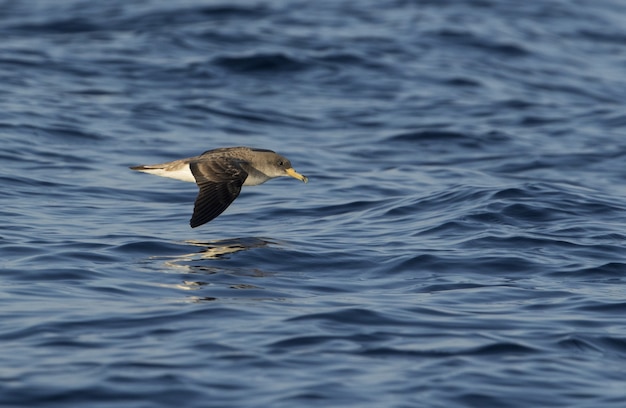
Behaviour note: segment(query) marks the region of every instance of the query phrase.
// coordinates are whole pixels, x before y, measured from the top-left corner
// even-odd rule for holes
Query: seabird
[[[309,179],[295,171],[288,159],[270,150],[245,147],[228,147],[209,150],[197,156],[159,164],[134,166],[129,169],[165,177],[196,183],[200,189],[195,201],[194,210],[190,223],[192,229],[212,220],[222,213],[238,196],[243,186],[259,185],[273,178],[286,176],[295,178],[306,183]]]

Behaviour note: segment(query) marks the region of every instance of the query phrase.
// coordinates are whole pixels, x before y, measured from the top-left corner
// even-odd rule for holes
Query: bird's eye
[[[283,162],[282,160],[278,162],[278,165],[282,167],[283,165],[284,167],[284,160]]]

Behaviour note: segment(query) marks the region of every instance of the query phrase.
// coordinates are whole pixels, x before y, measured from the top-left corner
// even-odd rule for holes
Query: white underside
[[[179,167],[179,169],[175,170],[164,168],[150,168],[140,169],[139,171],[150,174],[189,182],[196,182],[195,178],[192,173],[189,164],[184,165]],[[259,185],[267,181],[272,178],[258,171],[251,171],[246,178],[243,184],[245,186]]]
[[[171,178],[183,181],[192,182],[196,183],[196,181],[190,169],[189,165],[186,165],[177,170],[168,170],[160,168],[152,169],[144,169],[138,170],[146,173],[155,175],[163,177]]]

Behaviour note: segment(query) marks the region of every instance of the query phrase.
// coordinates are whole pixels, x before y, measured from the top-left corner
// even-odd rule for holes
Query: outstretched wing
[[[202,162],[194,162],[190,163],[190,169],[195,178],[199,189],[199,193],[195,201],[194,210],[190,223],[192,229],[210,221],[222,213],[238,196],[245,180],[248,175],[235,160],[224,159]]]

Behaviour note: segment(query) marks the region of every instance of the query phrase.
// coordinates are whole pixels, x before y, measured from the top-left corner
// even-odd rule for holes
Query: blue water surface
[[[0,406],[13,407],[623,407],[626,394],[626,4],[619,0],[300,1],[158,1],[0,1],[0,182]],[[239,145],[272,149],[286,155],[310,183],[283,178],[245,190],[224,215],[197,229],[188,224],[197,190],[193,184],[132,172],[127,166],[180,159],[217,147]]]

